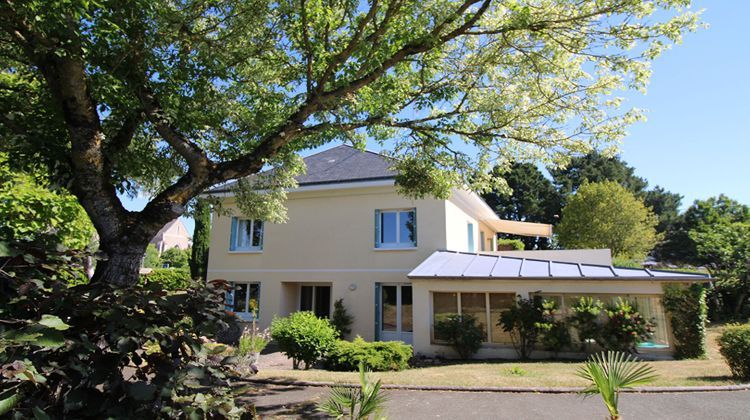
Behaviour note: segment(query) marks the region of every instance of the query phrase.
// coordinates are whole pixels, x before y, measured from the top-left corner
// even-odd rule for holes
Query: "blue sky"
[[[646,109],[648,121],[632,126],[621,147],[621,157],[635,168],[638,175],[647,179],[651,186],[660,185],[668,190],[684,195],[683,208],[688,206],[696,199],[703,199],[723,193],[750,206],[750,130],[744,126],[750,121],[750,33],[746,28],[746,17],[750,15],[750,1],[714,1],[695,1],[694,9],[705,9],[703,20],[711,26],[686,36],[683,43],[668,51],[652,65],[653,75],[646,95],[634,93],[628,95],[628,106]],[[145,206],[145,199],[139,198],[125,202],[127,208],[136,210]],[[189,232],[193,229],[192,220],[184,219]]]

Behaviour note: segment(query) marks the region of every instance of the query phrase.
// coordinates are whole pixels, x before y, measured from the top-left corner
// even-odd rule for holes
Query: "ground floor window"
[[[225,294],[225,303],[226,309],[231,311],[241,318],[247,320],[252,320],[254,311],[256,315],[260,313],[260,283],[236,283],[232,282],[230,290]]]
[[[563,294],[541,293],[536,295],[538,295],[545,299],[555,301],[558,308],[557,318],[564,319],[571,315],[571,309],[581,297],[589,297],[599,300],[605,304],[612,304],[619,298],[630,301],[644,317],[654,323],[654,334],[648,342],[642,344],[638,347],[653,348],[669,347],[669,339],[667,324],[667,318],[661,301],[661,297],[657,295],[640,295],[594,294]],[[574,342],[578,342],[575,330],[571,330],[571,336]]]
[[[514,303],[515,293],[467,292],[432,292],[433,325],[451,315],[460,314],[470,314],[476,318],[484,335],[484,343],[511,344],[510,337],[498,324],[501,312],[510,309]],[[445,341],[442,337],[436,335],[433,327],[432,331],[433,341]]]
[[[315,315],[321,318],[330,318],[331,302],[331,286],[317,285],[302,285],[300,288],[300,303],[299,307],[300,311],[311,311],[315,313]]]

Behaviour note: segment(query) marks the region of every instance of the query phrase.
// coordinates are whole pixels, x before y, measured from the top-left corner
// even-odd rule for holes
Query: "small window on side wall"
[[[417,232],[416,209],[393,210],[375,210],[375,247],[396,249],[401,248],[413,248],[417,246]]]
[[[261,251],[263,248],[264,222],[260,220],[242,219],[236,217],[232,217],[230,237],[230,251]]]

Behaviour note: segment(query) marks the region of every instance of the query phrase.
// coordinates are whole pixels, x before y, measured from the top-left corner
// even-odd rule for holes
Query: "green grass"
[[[517,387],[576,387],[585,385],[584,381],[574,373],[581,366],[581,362],[547,361],[524,362],[512,361],[477,361],[451,364],[441,366],[409,369],[401,372],[383,372],[370,374],[373,380],[382,379],[383,384],[406,385],[470,386]],[[707,360],[663,361],[648,362],[653,366],[658,377],[650,386],[678,386],[723,385],[738,383],[731,378],[729,369],[719,354],[715,342],[720,329],[715,327],[709,330],[708,338],[709,346],[709,356]],[[312,369],[307,371],[273,370],[261,370],[257,377],[307,381],[357,383],[359,375],[355,372],[331,372],[323,370]]]

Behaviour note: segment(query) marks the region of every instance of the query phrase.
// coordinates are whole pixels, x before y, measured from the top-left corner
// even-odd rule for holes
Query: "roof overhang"
[[[552,225],[548,224],[525,222],[507,220],[497,219],[485,219],[483,221],[498,232],[533,237],[552,237]]]

